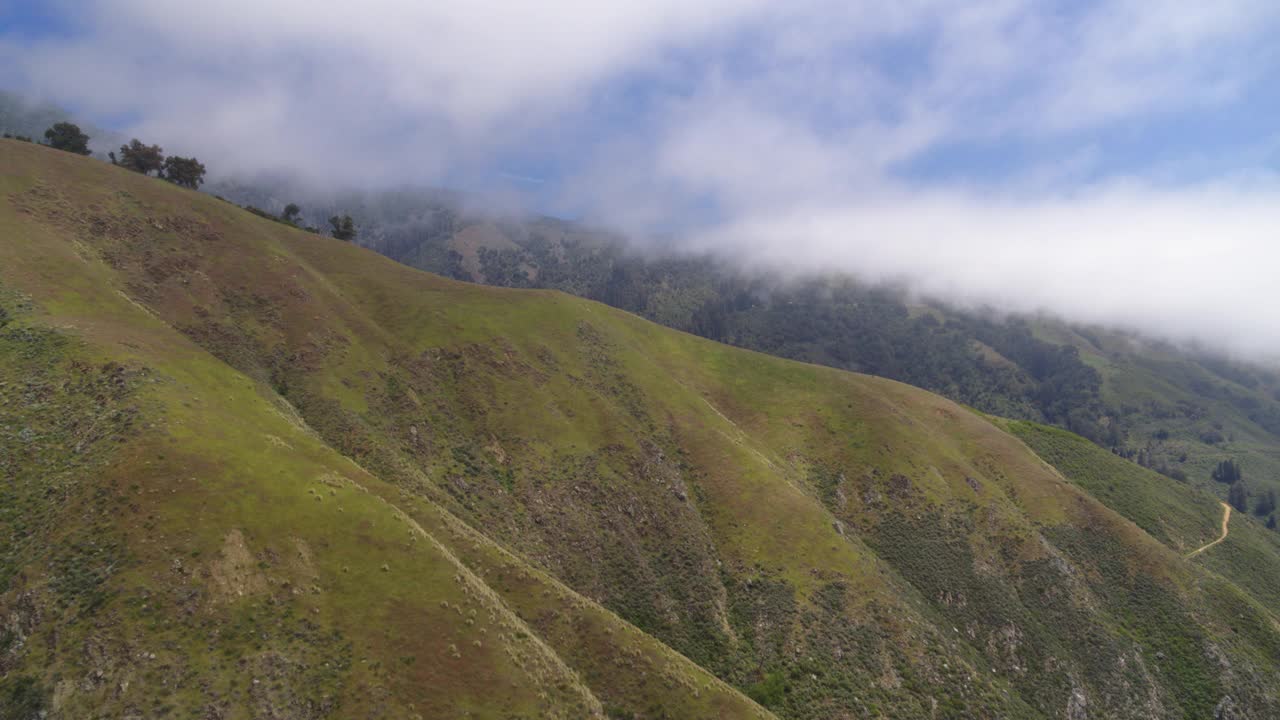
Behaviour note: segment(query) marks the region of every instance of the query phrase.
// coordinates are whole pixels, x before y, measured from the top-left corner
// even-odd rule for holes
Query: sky
[[[1255,357],[1280,355],[1280,44],[1280,4],[1270,0],[1080,0],[1065,2],[1017,0],[788,0],[517,1],[370,0],[357,4],[272,0],[175,3],[168,0],[0,0],[0,87],[59,103],[97,124],[200,157],[217,174],[288,170],[321,183],[371,187],[417,183],[514,196],[534,210],[610,224],[636,234],[674,233],[687,249],[720,251],[749,264],[801,273],[843,270],[871,279],[894,279],[946,300],[1016,311],[1050,311],[1074,320],[1132,327],[1177,340],[1197,339]]]

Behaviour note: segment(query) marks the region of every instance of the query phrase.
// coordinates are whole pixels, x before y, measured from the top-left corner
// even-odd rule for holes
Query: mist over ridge
[[[931,0],[893,6],[813,0],[781,6],[743,0],[645,5],[374,2],[359,14],[297,2],[235,2],[194,9],[132,0],[52,4],[39,22],[0,36],[0,86],[67,105],[77,117],[208,159],[212,174],[225,179],[286,172],[326,195],[339,189],[448,187],[493,209],[545,213],[618,229],[641,246],[714,253],[780,275],[843,271],[873,282],[890,279],[947,302],[1018,312],[1051,312],[1072,321],[1122,326],[1178,341],[1196,341],[1257,360],[1280,356],[1280,304],[1270,301],[1280,225],[1279,134],[1267,121],[1280,106],[1271,88],[1280,68],[1267,42],[1280,20],[1274,4],[1244,0],[1211,4],[1114,0],[1069,5],[1008,0],[961,4]]]
[[[1280,248],[1279,6],[1269,0],[1036,0],[517,2],[231,0],[186,6],[166,0],[0,0],[0,718],[167,717],[831,720],[835,718],[1108,720],[1280,718]]]

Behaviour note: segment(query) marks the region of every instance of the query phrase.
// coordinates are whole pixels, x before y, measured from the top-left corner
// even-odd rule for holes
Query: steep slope
[[[179,212],[194,196],[40,148],[14,150],[5,142],[0,219],[0,281],[7,288],[0,362],[6,545],[0,575],[5,626],[0,638],[0,716],[34,718],[40,708],[65,718],[182,715],[209,717],[589,717],[612,711],[686,716],[764,717],[747,699],[594,604],[437,514],[434,529],[469,541],[466,550],[491,564],[463,564],[450,548],[391,503],[399,494],[325,445],[270,389],[221,362],[158,319],[87,245],[64,225],[31,222],[42,207],[97,237],[141,240],[161,223],[140,213],[127,187],[165,199]],[[527,596],[514,608],[470,569],[492,566],[510,575]],[[95,225],[96,202],[123,203],[119,226]],[[593,689],[561,658],[570,657],[592,678]],[[165,215],[165,221],[182,227],[183,215]],[[558,650],[544,638],[559,630]]]
[[[1184,555],[1215,541],[1221,536],[1222,505],[1213,494],[1202,488],[1178,482],[1128,462],[1078,436],[1059,429],[1021,421],[998,421],[1049,463],[1062,472],[1063,476],[1129,519],[1172,549]],[[1234,512],[1230,520],[1230,533],[1223,541],[1195,554],[1195,561],[1226,577],[1275,614],[1280,615],[1280,576],[1274,570],[1280,563],[1280,535],[1265,528],[1261,520],[1246,513]]]
[[[546,717],[984,717],[1266,717],[1280,712],[1280,629],[1273,611],[1154,532],[1106,508],[993,423],[947,400],[899,383],[765,356],[705,341],[569,295],[468,285],[413,271],[360,248],[262,221],[227,203],[42,147],[0,142],[0,281],[8,291],[3,426],[6,490],[24,510],[0,516],[16,548],[5,555],[0,615],[8,618],[0,702],[47,705],[60,717],[216,713],[229,717]],[[1197,528],[1194,506],[1176,526],[1184,543]]]
[[[1071,328],[1061,323],[1042,322],[1034,329],[1044,340],[1077,348],[1081,359],[1099,371],[1103,401],[1115,409],[1115,419],[1128,429],[1127,454],[1138,455],[1144,464],[1174,471],[1170,473],[1225,499],[1227,486],[1210,481],[1212,468],[1221,460],[1231,459],[1241,464],[1250,493],[1257,497],[1269,490],[1280,492],[1280,373],[1274,368],[1252,365],[1202,351],[1193,351],[1103,328]]]
[[[304,202],[313,225],[334,212],[353,212],[360,222],[360,243],[411,266],[457,278],[500,286],[555,288],[629,310],[662,324],[735,345],[795,359],[899,379],[993,414],[1054,424],[1077,432],[1133,460],[1226,497],[1226,487],[1209,483],[1209,472],[1220,460],[1233,459],[1244,465],[1247,482],[1255,497],[1280,489],[1280,371],[1228,360],[1220,354],[1176,347],[1114,330],[1080,327],[1047,317],[998,318],[936,303],[922,305],[891,288],[870,287],[839,275],[794,282],[738,270],[728,260],[656,251],[639,255],[622,237],[551,218],[488,215],[464,208],[467,203],[441,192],[342,193],[320,196],[283,181],[269,193],[262,185],[221,185],[215,191],[241,201],[277,210],[292,199]]]

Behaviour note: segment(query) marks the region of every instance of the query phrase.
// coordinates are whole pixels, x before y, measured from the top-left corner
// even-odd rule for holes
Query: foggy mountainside
[[[1280,697],[1280,535],[1249,516],[1228,517],[1202,483],[1173,481],[1051,425],[985,416],[910,385],[750,352],[671,330],[589,300],[538,290],[488,287],[412,270],[350,243],[302,231],[162,180],[35,144],[0,139],[0,531],[8,540],[0,554],[0,712],[11,718],[156,717],[1042,718],[1271,717]]]
[[[880,2],[861,0],[466,3],[435,0],[152,2],[148,0],[0,1],[0,720],[1271,720],[1280,717],[1280,143],[1279,3],[1239,0]]]
[[[1280,373],[1268,366],[1233,360],[1222,349],[1194,349],[1115,329],[1070,324],[1050,316],[1004,316],[915,298],[904,289],[861,282],[843,274],[794,278],[736,269],[733,260],[711,255],[689,255],[672,249],[643,250],[624,236],[553,218],[474,211],[457,194],[408,190],[312,196],[300,187],[221,183],[211,189],[239,202],[278,211],[292,198],[302,199],[309,224],[337,212],[351,210],[360,221],[359,242],[402,263],[457,279],[507,287],[552,288],[609,304],[668,326],[725,343],[785,357],[899,380],[940,394],[987,413],[1058,425],[1174,479],[1202,486],[1226,498],[1228,484],[1210,480],[1217,463],[1230,459],[1247,466],[1250,490],[1260,497],[1280,488]]]

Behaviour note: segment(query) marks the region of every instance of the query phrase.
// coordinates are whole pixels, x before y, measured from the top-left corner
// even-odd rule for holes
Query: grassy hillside
[[[1207,559],[1185,560],[1181,549],[1205,529],[1199,501],[1179,506],[1165,525],[1109,508],[984,417],[908,385],[738,350],[663,328],[621,311],[559,293],[474,286],[411,270],[361,248],[263,221],[225,202],[47,148],[0,141],[0,285],[4,285],[0,406],[5,536],[14,540],[0,559],[0,708],[20,718],[46,708],[53,717],[658,717],[1201,718],[1229,708],[1253,718],[1280,714],[1280,628],[1274,612]],[[1249,542],[1237,564],[1274,562]]]
[[[746,698],[545,575],[474,536],[467,547],[522,583],[528,603],[512,606],[449,546],[465,535],[434,517],[441,540],[392,503],[399,493],[329,447],[268,387],[222,362],[162,321],[139,298],[154,290],[121,277],[90,243],[96,239],[173,241],[191,229],[185,212],[194,201],[243,223],[241,211],[94,163],[75,163],[61,153],[5,143],[0,258],[6,294],[3,364],[6,536],[15,539],[5,559],[2,716],[23,717],[14,707],[45,708],[61,718],[175,715],[181,717],[587,717],[614,711],[741,717],[761,715]],[[281,257],[250,222],[242,245],[262,252],[238,258],[250,264]],[[570,616],[576,632],[559,634],[560,649],[547,645],[558,619],[539,617],[540,603]],[[149,201],[161,201],[164,215],[139,211]],[[593,690],[578,673],[597,675]]]
[[[1269,490],[1280,490],[1280,374],[1272,368],[1256,366],[1207,353],[1179,348],[1120,332],[1096,328],[1072,328],[1047,320],[1036,327],[1037,335],[1048,341],[1076,347],[1082,360],[1097,369],[1102,380],[1101,391],[1104,402],[1113,409],[1114,418],[1128,430],[1125,448],[1131,456],[1140,454],[1144,464],[1173,470],[1172,475],[1225,499],[1227,486],[1213,483],[1210,478],[1213,467],[1221,460],[1233,459],[1243,466],[1245,481],[1254,497]]]
[[[1060,471],[1066,478],[1130,520],[1174,550],[1185,556],[1219,538],[1224,507],[1215,495],[1203,489],[1175,481],[1128,462],[1078,436],[1059,429],[1022,421],[1003,421],[1002,425]],[[1195,556],[1195,561],[1226,577],[1275,614],[1280,614],[1280,576],[1273,570],[1280,561],[1280,535],[1265,528],[1262,520],[1247,513],[1234,512],[1231,517],[1228,538]]]
[[[620,237],[552,218],[485,215],[446,193],[404,191],[317,196],[302,187],[281,181],[260,186],[220,184],[215,191],[244,202],[278,210],[291,200],[302,200],[312,225],[335,213],[352,212],[360,223],[360,242],[408,265],[465,280],[500,286],[554,288],[610,304],[672,327],[731,344],[794,359],[898,379],[990,413],[1056,425],[1078,433],[1141,464],[1224,497],[1227,489],[1210,484],[1209,472],[1221,459],[1241,462],[1254,497],[1280,488],[1280,372],[1101,328],[1076,327],[1049,317],[996,317],[937,304],[924,305],[891,288],[870,287],[839,275],[793,282],[737,270],[723,259],[657,252],[640,254]]]

